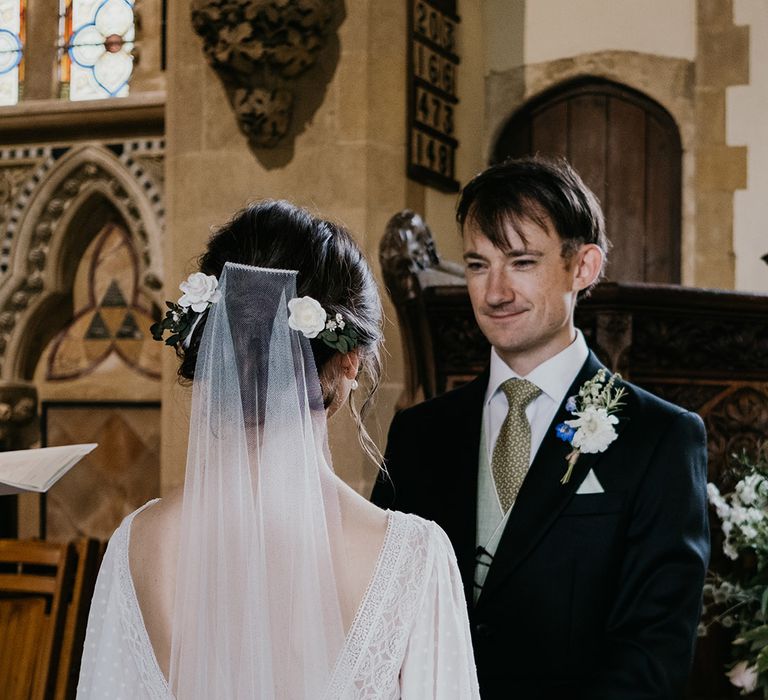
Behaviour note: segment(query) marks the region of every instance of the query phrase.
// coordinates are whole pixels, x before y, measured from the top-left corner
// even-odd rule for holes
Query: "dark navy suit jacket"
[[[468,604],[482,697],[486,700],[578,699],[589,700],[628,700],[681,698],[690,668],[701,604],[702,586],[710,552],[706,500],[706,439],[701,418],[625,382],[626,403],[619,411],[618,438],[601,454],[581,454],[569,483],[561,485],[570,446],[555,437],[555,426],[570,417],[562,405],[536,455],[513,508],[477,605]],[[387,475],[380,475],[371,499],[380,506],[413,513],[437,522],[447,533],[456,551],[468,601],[472,601],[476,538],[477,474],[483,402],[488,380],[488,372],[467,385],[397,414],[391,425],[386,452]],[[567,395],[572,395],[603,366],[591,352]],[[597,494],[575,494],[591,468],[605,491]]]

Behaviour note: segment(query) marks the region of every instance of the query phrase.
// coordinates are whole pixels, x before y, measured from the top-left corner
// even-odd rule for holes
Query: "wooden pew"
[[[38,541],[0,540],[0,697],[4,700],[36,700],[44,698],[67,700],[75,697],[88,614],[103,547],[99,541],[91,538],[82,538],[69,544],[60,544]]]
[[[75,555],[72,545],[36,541],[0,540],[0,697],[21,700],[41,700],[52,697],[55,687],[60,656],[67,602],[71,593],[75,568]]]

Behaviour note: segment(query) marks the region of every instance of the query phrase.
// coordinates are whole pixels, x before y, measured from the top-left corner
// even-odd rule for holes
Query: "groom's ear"
[[[589,288],[599,279],[604,263],[604,254],[602,249],[598,246],[594,244],[584,244],[574,253],[571,262],[571,267],[573,274],[573,291],[580,291]]]

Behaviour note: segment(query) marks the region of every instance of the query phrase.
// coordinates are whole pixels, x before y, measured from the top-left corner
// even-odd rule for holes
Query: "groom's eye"
[[[515,269],[528,269],[536,264],[536,260],[532,258],[521,258],[513,261],[513,266],[514,264]]]

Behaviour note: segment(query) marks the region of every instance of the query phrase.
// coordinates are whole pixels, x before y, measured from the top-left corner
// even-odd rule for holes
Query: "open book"
[[[71,468],[85,456],[97,447],[97,443],[91,443],[12,451],[0,452],[0,495],[14,494],[24,492],[44,493]]]

